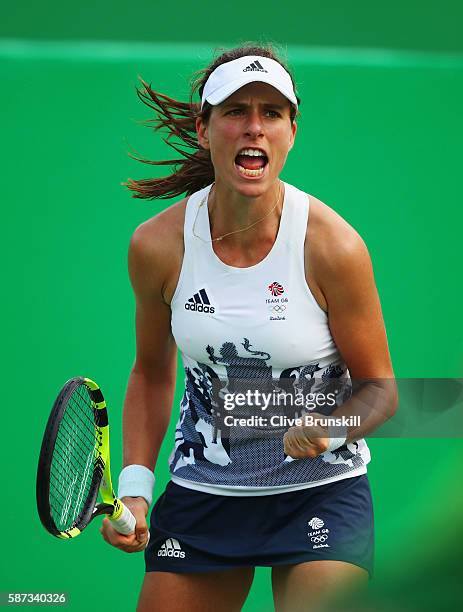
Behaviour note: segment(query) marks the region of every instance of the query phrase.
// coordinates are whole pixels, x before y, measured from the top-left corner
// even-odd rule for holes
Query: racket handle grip
[[[111,524],[115,530],[124,535],[129,535],[135,532],[136,519],[130,510],[121,502],[122,508],[122,512],[118,518],[114,519],[110,517]]]

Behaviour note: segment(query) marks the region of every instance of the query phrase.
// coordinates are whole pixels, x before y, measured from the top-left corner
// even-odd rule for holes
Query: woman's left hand
[[[314,458],[323,453],[328,449],[329,441],[329,436],[326,428],[315,424],[313,425],[306,425],[290,427],[283,437],[284,449],[284,453],[295,459]],[[311,413],[313,417],[316,417],[315,413]]]

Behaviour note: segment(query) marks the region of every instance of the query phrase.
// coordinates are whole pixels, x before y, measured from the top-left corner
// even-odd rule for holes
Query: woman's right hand
[[[123,535],[117,532],[112,525],[109,518],[104,518],[100,531],[105,541],[109,544],[125,552],[129,553],[140,552],[146,548],[149,537],[148,527],[146,518],[148,513],[148,505],[146,501],[143,497],[125,497],[121,501],[127,506],[134,516],[136,521],[135,533],[130,535]]]

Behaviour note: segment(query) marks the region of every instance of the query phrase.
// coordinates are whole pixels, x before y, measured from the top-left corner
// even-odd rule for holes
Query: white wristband
[[[148,467],[141,465],[133,464],[125,467],[121,472],[119,476],[118,494],[119,498],[126,497],[143,497],[147,502],[149,507],[151,505],[153,493],[153,489],[155,480],[154,474]]]
[[[339,448],[345,444],[347,437],[347,427],[332,426],[328,426],[329,444],[326,452],[331,452]],[[339,437],[340,434],[343,437]]]

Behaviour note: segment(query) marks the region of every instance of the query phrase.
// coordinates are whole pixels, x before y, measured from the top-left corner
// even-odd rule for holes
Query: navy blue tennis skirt
[[[145,553],[146,571],[162,571],[180,573],[224,570],[238,567],[291,565],[316,560],[338,560],[351,563],[367,570],[372,576],[374,551],[373,510],[367,474],[293,492],[259,496],[227,496],[198,492],[170,482],[152,510],[150,524],[150,541]]]

